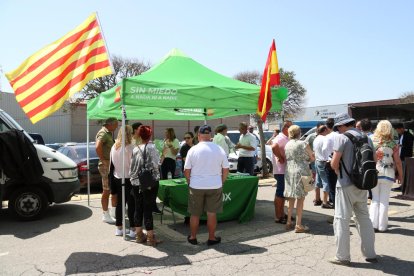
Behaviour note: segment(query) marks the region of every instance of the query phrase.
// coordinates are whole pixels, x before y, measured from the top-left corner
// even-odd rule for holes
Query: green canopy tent
[[[104,119],[110,117],[122,118],[121,106],[124,106],[129,119],[152,120],[204,120],[256,113],[260,87],[256,85],[245,83],[219,74],[209,69],[187,56],[177,49],[173,49],[161,62],[143,74],[133,77],[123,79],[118,85],[87,102],[87,119]],[[283,91],[273,89],[272,94],[272,111],[280,111],[283,101],[287,96]]]
[[[245,83],[219,74],[209,69],[190,58],[177,49],[173,49],[161,62],[143,74],[133,77],[123,79],[120,83],[87,103],[87,141],[89,146],[89,119],[105,119],[109,117],[115,117],[122,120],[122,129],[124,129],[126,114],[128,119],[151,120],[204,120],[256,113],[260,87],[256,85]],[[272,91],[272,111],[280,111],[283,101],[287,96],[286,88]],[[122,192],[122,206],[125,206],[124,192]],[[88,173],[88,203],[90,191],[89,178]],[[125,147],[124,135],[122,135],[122,147]],[[125,239],[125,220],[122,226]],[[125,218],[125,211],[123,207],[123,221]],[[122,184],[126,183],[123,175]],[[89,169],[89,155],[87,159]]]

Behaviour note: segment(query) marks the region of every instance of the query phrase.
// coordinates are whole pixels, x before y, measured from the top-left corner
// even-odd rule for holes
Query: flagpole
[[[122,154],[122,208],[123,236],[124,240],[126,239],[125,214],[125,164],[125,138],[126,133],[125,128],[126,112],[125,107],[122,103],[122,127],[121,131],[122,135],[122,148],[121,146]],[[127,207],[130,208],[130,206]]]
[[[98,25],[100,29],[107,54],[108,54],[109,61],[112,72],[112,74],[115,74],[115,72],[111,58],[111,57],[108,46],[107,45],[103,29],[101,24],[99,18],[98,12],[95,12],[96,18],[98,22]]]
[[[87,116],[86,124],[87,122],[87,127],[86,131],[87,137],[86,136],[87,147],[87,153],[86,151],[87,158],[87,191],[88,197],[87,195],[88,201],[88,206],[90,206],[90,174],[89,167],[90,169],[90,164],[89,157],[90,159],[89,152],[89,119]]]

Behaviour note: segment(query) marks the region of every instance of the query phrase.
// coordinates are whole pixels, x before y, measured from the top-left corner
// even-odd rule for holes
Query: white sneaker
[[[108,210],[111,217],[114,218],[116,217],[115,211],[116,213],[116,209],[117,208],[113,207],[112,208]]]
[[[133,239],[137,238],[136,237],[136,235],[135,231],[130,230],[128,236]]]
[[[115,235],[118,236],[123,236],[123,232],[122,229],[120,229],[116,228]]]
[[[103,212],[102,221],[107,223],[110,224],[115,224],[115,220],[111,217],[108,211],[105,211]]]

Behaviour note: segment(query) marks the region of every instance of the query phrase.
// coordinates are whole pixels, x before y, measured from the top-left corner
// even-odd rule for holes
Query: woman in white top
[[[176,156],[178,153],[180,147],[179,142],[179,140],[177,139],[173,128],[167,128],[165,132],[165,136],[163,149],[161,157],[161,179],[168,179],[168,174],[170,171],[172,178],[174,178],[176,166]]]
[[[116,215],[116,229],[115,236],[123,236],[122,227],[122,176],[124,173],[125,183],[125,200],[128,205],[128,215],[130,227],[129,235],[131,238],[135,238],[135,225],[134,220],[135,202],[131,192],[132,186],[131,186],[129,170],[134,146],[132,143],[132,127],[127,125],[125,128],[125,140],[124,163],[122,159],[123,152],[122,151],[122,134],[123,136],[122,128],[119,130],[118,135],[113,146],[112,146],[110,154],[111,164],[111,171],[110,175],[111,183],[111,190],[117,193],[117,199],[118,197],[115,215]]]
[[[375,231],[378,232],[386,232],[388,229],[388,212],[390,192],[396,177],[396,172],[398,172],[397,179],[401,181],[402,171],[402,163],[399,154],[399,147],[393,139],[392,130],[392,126],[390,122],[386,120],[381,120],[378,124],[372,137],[371,137],[376,151],[377,161],[376,168],[378,172],[378,183],[376,187],[372,189],[372,200],[369,211],[371,220]]]

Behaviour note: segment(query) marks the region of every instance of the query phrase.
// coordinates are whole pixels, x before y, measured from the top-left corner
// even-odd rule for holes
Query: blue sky
[[[307,89],[306,106],[329,105],[398,98],[403,92],[414,91],[414,30],[414,1],[353,0],[347,1],[282,1],[274,0],[258,1],[228,0],[192,1],[188,0],[176,1],[122,1],[83,1],[79,0],[63,1],[38,1],[1,0],[0,5],[0,64],[5,72],[11,71],[33,53],[61,37],[85,20],[93,12],[97,10],[110,53],[127,58],[135,58],[155,64],[173,48],[178,48],[197,61],[218,72],[231,77],[240,72],[250,70],[263,71],[272,38],[276,40],[279,67],[295,72],[297,80]],[[12,91],[3,73],[0,77],[2,91]]]

